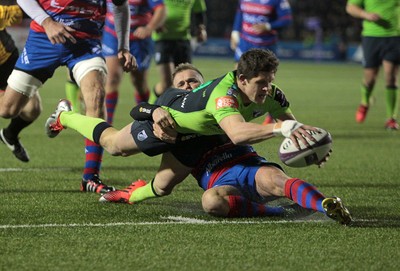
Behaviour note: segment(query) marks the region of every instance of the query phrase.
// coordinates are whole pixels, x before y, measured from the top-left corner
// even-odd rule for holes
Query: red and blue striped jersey
[[[100,39],[102,33],[102,29],[105,21],[106,9],[106,0],[36,0],[48,15],[49,14],[53,20],[77,30],[71,34],[77,38],[88,39]],[[34,21],[31,21],[31,30],[38,32],[45,32],[44,28]]]
[[[277,39],[278,30],[289,25],[292,21],[292,12],[288,0],[240,0],[234,21],[233,30],[240,32],[240,38],[256,45],[263,46],[275,43]],[[260,33],[256,33],[252,26],[260,23],[269,23],[271,27],[271,30]]]

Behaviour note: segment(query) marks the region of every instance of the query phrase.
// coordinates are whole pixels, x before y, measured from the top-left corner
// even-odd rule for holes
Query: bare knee
[[[227,200],[225,198],[214,191],[210,190],[208,190],[203,194],[202,199],[202,206],[204,211],[208,214],[213,215],[211,216],[227,217],[229,212],[229,204]]]
[[[284,188],[286,182],[290,177],[285,174],[282,170],[273,166],[264,166],[259,169],[256,174],[255,178],[257,191],[261,196],[265,198],[272,197],[279,197],[284,196]]]
[[[0,117],[7,119],[13,118],[19,115],[19,114],[21,110],[19,108],[13,107],[9,108],[11,107],[2,106],[1,108],[0,106]]]

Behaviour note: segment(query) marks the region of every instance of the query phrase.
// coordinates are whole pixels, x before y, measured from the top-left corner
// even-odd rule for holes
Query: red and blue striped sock
[[[86,158],[84,170],[83,175],[83,179],[88,180],[90,180],[95,174],[97,175],[99,174],[101,165],[103,152],[103,148],[99,145],[85,138],[85,152]]]
[[[270,207],[259,203],[253,202],[249,200],[242,196],[237,196],[229,195],[228,198],[229,206],[229,210],[228,217],[251,217],[264,216],[268,216],[283,215],[283,207]]]
[[[148,89],[144,92],[146,93],[141,94],[136,91],[134,97],[135,95],[136,104],[139,104],[143,102],[148,102],[150,96],[150,92]]]
[[[304,181],[299,179],[294,178],[286,181],[284,190],[285,196],[296,203],[305,208],[312,209],[321,212],[325,212],[322,206],[322,202],[325,198],[325,196],[317,190],[317,188],[310,184]]]
[[[119,93],[116,91],[109,93],[106,94],[105,105],[106,103],[107,117],[107,122],[110,124],[112,124],[114,116],[114,114],[118,101]]]

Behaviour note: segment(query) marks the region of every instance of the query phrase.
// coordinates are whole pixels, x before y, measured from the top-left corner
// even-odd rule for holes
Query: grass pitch
[[[48,139],[44,132],[44,123],[59,99],[64,97],[65,69],[59,69],[40,91],[44,108],[41,117],[21,134],[21,139],[31,157],[31,161],[25,164],[15,159],[4,145],[0,144],[0,270],[297,270],[400,270],[400,216],[399,197],[400,133],[384,131],[385,111],[382,77],[375,90],[376,104],[371,108],[365,123],[361,125],[354,122],[354,114],[359,101],[359,90],[362,70],[359,64],[281,62],[276,82],[284,90],[299,121],[324,128],[331,132],[333,139],[333,155],[324,168],[310,167],[298,169],[285,168],[290,176],[302,178],[315,185],[325,194],[340,196],[353,215],[355,222],[351,227],[343,227],[319,214],[306,220],[289,220],[265,218],[241,219],[219,219],[208,216],[202,210],[200,202],[202,191],[191,177],[177,187],[172,195],[132,205],[98,203],[99,195],[78,192],[84,160],[83,138],[72,130],[66,130],[56,139]],[[141,154],[127,158],[115,157],[105,154],[103,159],[102,176],[106,183],[121,188],[139,177],[150,181],[158,167],[159,157],[150,158]],[[129,111],[134,104],[132,88],[126,75],[121,91],[120,101],[115,114],[115,127],[120,128],[130,122]],[[208,79],[218,77],[233,68],[233,61],[229,59],[194,59],[195,63]],[[277,138],[255,145],[259,153],[277,162],[277,149],[282,139]],[[154,64],[150,71],[151,85],[156,84],[157,76]],[[0,127],[9,123],[1,118]]]

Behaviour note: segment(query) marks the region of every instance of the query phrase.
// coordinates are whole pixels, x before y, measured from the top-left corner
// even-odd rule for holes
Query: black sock
[[[102,132],[106,129],[113,126],[106,122],[101,122],[94,128],[93,133],[93,142],[100,145],[100,139]]]
[[[13,118],[10,123],[8,127],[3,130],[3,133],[6,138],[11,139],[16,139],[21,131],[32,123],[32,121],[27,121],[23,120],[20,116],[16,116],[18,117]]]

